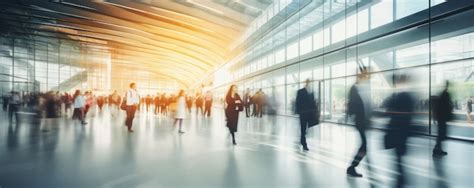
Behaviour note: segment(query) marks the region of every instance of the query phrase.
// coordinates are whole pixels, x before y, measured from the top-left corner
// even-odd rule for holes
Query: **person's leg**
[[[304,116],[306,115],[300,115],[300,142],[302,145],[304,150],[308,150],[306,139],[307,120],[308,119]]]
[[[232,141],[233,144],[236,145],[235,136],[235,132],[233,131],[231,131]]]
[[[209,107],[208,116],[210,117],[211,116],[212,104],[210,104]]]
[[[249,108],[246,104],[245,106],[245,109],[246,117],[249,117]]]
[[[9,123],[12,123],[12,117],[13,113],[12,108],[13,105],[8,105],[8,115]]]
[[[405,183],[405,177],[403,165],[403,159],[404,151],[402,151],[403,149],[396,148],[396,158],[397,162],[396,163],[396,167],[398,172],[397,183],[396,187],[403,187]]]
[[[354,158],[353,163],[352,161],[351,167],[357,167],[360,162],[366,154],[367,150],[366,141],[367,143],[365,133],[363,130],[358,129],[359,134],[362,142],[360,147],[357,153]]]
[[[255,117],[257,109],[257,105],[255,104],[253,104],[252,107],[252,116]]]
[[[257,112],[256,117],[260,117],[260,112],[261,106],[259,105],[257,105]]]
[[[127,106],[125,110],[126,112],[126,119],[125,124],[127,127],[127,129],[130,129],[130,125],[131,111],[129,108],[129,106]]]
[[[136,112],[137,110],[137,106],[131,106],[131,115],[129,125],[129,129],[132,133],[133,132],[132,128],[133,124],[133,120]]]
[[[445,155],[448,153],[444,151],[443,151],[442,147],[442,143],[444,140],[446,136],[447,127],[446,126],[446,122],[442,121],[438,121],[438,135],[436,139],[436,144],[433,150],[433,155]]]
[[[351,164],[347,170],[347,174],[356,177],[362,177],[362,175],[356,172],[355,169],[359,164],[362,159],[363,159],[367,152],[367,142],[366,138],[365,131],[360,129],[357,129],[359,133],[361,140],[361,145],[353,160]]]
[[[182,131],[182,123],[183,119],[179,119],[179,133],[184,133],[184,131]]]
[[[78,114],[79,112],[79,118],[81,122],[81,124],[86,125],[84,124],[88,124],[85,122],[84,113],[83,109],[79,109]]]
[[[16,105],[14,110],[14,114],[13,114],[15,117],[15,123],[17,123],[18,125],[19,120],[18,113],[20,106],[18,105]]]

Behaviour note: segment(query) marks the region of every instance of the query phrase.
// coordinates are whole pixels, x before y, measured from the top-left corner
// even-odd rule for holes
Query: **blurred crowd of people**
[[[13,91],[3,96],[3,110],[8,112],[9,122],[20,121],[19,115],[30,115],[37,118],[41,117],[52,118],[68,115],[72,112],[72,118],[79,120],[82,125],[87,124],[85,118],[91,108],[96,108],[100,112],[107,103],[110,107],[110,112],[114,117],[120,109],[126,112],[125,126],[129,132],[133,132],[132,125],[136,110],[143,110],[150,114],[173,117],[179,126],[179,134],[185,133],[182,129],[183,119],[190,113],[194,103],[196,114],[202,114],[202,117],[210,117],[214,96],[210,91],[193,95],[187,95],[184,90],[180,90],[178,94],[158,93],[154,95],[140,96],[135,83],[131,83],[128,90],[122,95],[115,91],[109,95],[96,95],[89,91],[82,93],[79,89],[72,94],[55,92],[22,94]],[[420,105],[409,83],[413,81],[411,76],[407,74],[398,74],[393,76],[393,92],[391,96],[385,99],[383,103],[384,115],[388,120],[386,133],[384,139],[384,145],[386,149],[394,149],[397,161],[396,168],[399,172],[398,183],[403,186],[404,180],[403,157],[407,152],[407,141],[414,131],[413,120]],[[370,70],[366,67],[361,67],[356,81],[351,87],[347,98],[346,117],[351,119],[360,137],[361,144],[349,166],[346,171],[347,175],[354,177],[363,177],[355,169],[366,156],[368,152],[366,131],[370,127],[373,110],[370,93]],[[261,89],[252,95],[250,89],[246,89],[242,98],[238,93],[237,85],[232,85],[227,92],[224,105],[226,121],[226,125],[232,138],[232,143],[236,145],[235,133],[238,129],[239,113],[244,110],[247,118],[252,117],[262,118],[263,114],[269,103],[268,97]],[[456,107],[449,91],[450,84],[447,80],[444,87],[439,94],[431,98],[432,113],[436,123],[438,134],[432,156],[440,157],[448,154],[442,146],[442,142],[447,138],[447,123],[453,119],[453,109]],[[301,132],[300,141],[304,151],[310,151],[306,140],[306,134],[309,128],[319,124],[320,108],[315,99],[311,81],[307,80],[304,87],[297,91],[295,106],[295,113],[299,115]],[[420,106],[426,106],[425,102]]]

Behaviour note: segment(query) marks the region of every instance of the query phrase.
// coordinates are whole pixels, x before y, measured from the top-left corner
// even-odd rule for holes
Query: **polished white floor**
[[[361,178],[350,178],[346,176],[345,171],[358,147],[359,142],[358,135],[352,127],[326,123],[313,128],[308,133],[310,152],[303,152],[299,146],[299,126],[296,118],[280,116],[257,118],[245,118],[242,113],[237,138],[238,146],[233,146],[226,128],[222,111],[215,107],[212,118],[206,118],[191,112],[184,122],[186,134],[179,134],[171,118],[158,116],[141,111],[134,122],[135,133],[128,133],[123,125],[124,115],[122,111],[113,116],[107,108],[103,111],[87,117],[89,124],[83,126],[69,118],[43,119],[41,125],[0,123],[0,187],[204,187],[370,187],[392,187],[396,180],[397,173],[394,167],[395,163],[393,151],[382,149],[384,132],[376,131],[369,131],[369,164],[365,159],[358,169],[365,176]],[[470,143],[447,141],[444,146],[450,155],[442,158],[432,158],[431,150],[435,143],[434,139],[425,137],[410,138],[409,146],[410,152],[405,158],[404,166],[406,171],[406,187],[474,187],[474,146]],[[0,116],[4,121],[7,115],[2,112]],[[368,164],[372,170],[368,171]]]

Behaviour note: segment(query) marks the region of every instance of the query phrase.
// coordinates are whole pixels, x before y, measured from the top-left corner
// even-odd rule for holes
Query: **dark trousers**
[[[127,106],[126,114],[127,116],[126,115],[126,120],[125,125],[128,127],[129,131],[132,127],[133,120],[135,115],[136,109],[137,111],[137,106],[135,105],[131,105],[133,106]]]
[[[211,112],[212,102],[206,102],[205,106],[204,115],[205,115],[209,117],[211,114]]]
[[[200,113],[199,112],[200,109],[201,113],[204,113],[202,105],[198,106],[196,106],[196,114]]]
[[[155,108],[154,113],[157,114],[158,114],[160,109],[160,105],[155,104]]]
[[[357,129],[360,135],[361,141],[361,145],[351,164],[351,167],[356,167],[364,157],[365,155],[366,157],[367,149],[367,142],[365,132],[365,130],[358,128]]]
[[[255,116],[256,118],[257,114],[257,104],[253,104],[253,107],[252,116]]]
[[[263,113],[263,105],[259,105],[261,104],[257,105],[257,112],[256,116],[258,117],[262,117]]]
[[[245,109],[246,117],[250,117],[250,105],[245,105]]]
[[[161,105],[160,112],[163,114],[167,114],[167,106],[165,105]]]
[[[306,135],[307,130],[309,122],[309,118],[308,115],[300,114],[299,118],[300,120],[300,142],[304,148],[307,148]]]
[[[76,119],[80,120],[81,123],[85,123],[84,116],[83,108],[74,108],[72,119]]]
[[[446,139],[447,133],[447,125],[445,121],[438,121],[438,135],[436,140],[436,144],[434,149],[437,150],[442,150],[442,142]]]
[[[17,113],[19,110],[20,105],[16,104],[10,104],[8,107],[8,112],[9,122],[12,123],[13,117],[13,115],[15,115],[15,119],[17,123],[18,121],[18,115]]]

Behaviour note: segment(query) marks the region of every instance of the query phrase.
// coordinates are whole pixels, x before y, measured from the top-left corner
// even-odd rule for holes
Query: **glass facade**
[[[0,95],[5,95],[11,91],[15,91],[19,92],[23,95],[30,93],[43,93],[51,91],[67,92],[71,92],[77,89],[94,91],[97,94],[107,94],[112,92],[111,90],[125,91],[128,87],[131,77],[138,85],[140,90],[145,94],[156,94],[155,91],[166,92],[174,92],[179,89],[179,84],[175,81],[167,79],[158,79],[156,74],[148,71],[135,69],[121,70],[112,66],[112,63],[121,63],[119,62],[112,62],[112,54],[105,44],[101,44],[65,39],[59,39],[54,36],[50,37],[46,36],[16,35],[12,37],[8,35],[4,35],[0,37]]]
[[[383,101],[393,93],[394,74],[405,73],[412,75],[413,82],[407,87],[417,95],[416,111],[418,115],[415,122],[420,127],[419,132],[425,134],[435,134],[436,130],[430,110],[430,96],[438,95],[446,79],[453,83],[451,90],[455,107],[455,118],[450,136],[474,140],[474,124],[468,121],[467,103],[474,95],[473,85],[474,25],[470,20],[474,15],[473,1],[413,0],[342,0],[316,1],[292,0],[279,14],[292,11],[285,21],[269,30],[265,30],[266,35],[257,35],[261,32],[258,28],[251,31],[259,38],[251,38],[252,34],[247,34],[249,39],[242,43],[246,50],[229,62],[224,68],[233,75],[231,81],[213,85],[222,96],[230,83],[236,83],[242,91],[248,87],[254,92],[261,88],[268,96],[278,114],[292,115],[296,91],[303,86],[306,79],[312,80],[314,90],[321,106],[323,121],[342,123],[346,123],[345,110],[349,88],[355,83],[358,67],[367,66],[371,68],[370,93],[375,115],[373,119],[375,127],[384,127],[384,118],[376,115],[382,111]],[[261,28],[265,28],[265,23],[261,23]]]

